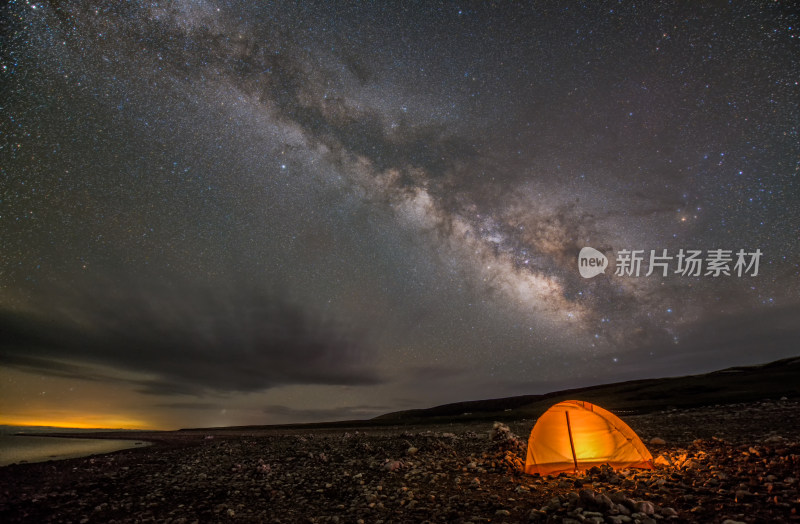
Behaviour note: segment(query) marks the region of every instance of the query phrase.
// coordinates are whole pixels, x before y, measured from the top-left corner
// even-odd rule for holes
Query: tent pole
[[[577,461],[574,446],[569,415],[569,411],[565,411],[568,432],[571,450],[575,469],[575,473],[577,473],[578,469]]]

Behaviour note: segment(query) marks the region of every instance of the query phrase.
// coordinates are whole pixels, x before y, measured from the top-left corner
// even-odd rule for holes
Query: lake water
[[[98,430],[74,430],[58,428],[0,426],[0,466],[24,462],[39,462],[79,457],[105,453],[125,449],[150,445],[145,441],[127,440],[93,439],[31,436],[18,436],[13,433],[22,432],[30,434],[50,432],[69,433],[95,432]]]

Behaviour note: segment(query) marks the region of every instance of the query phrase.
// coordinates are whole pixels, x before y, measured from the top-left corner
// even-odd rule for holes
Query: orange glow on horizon
[[[0,417],[0,424],[14,426],[41,426],[59,428],[90,429],[115,429],[140,430],[153,429],[152,426],[140,420],[115,417],[108,417],[101,415],[85,415],[87,416],[69,417],[54,419],[21,416],[13,418],[9,417]]]

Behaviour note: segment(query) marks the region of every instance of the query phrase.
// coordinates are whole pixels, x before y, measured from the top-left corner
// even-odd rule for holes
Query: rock
[[[665,440],[659,437],[654,437],[648,442],[652,445],[662,446],[666,444]]]
[[[547,511],[555,511],[561,509],[561,503],[558,497],[552,497],[546,507]]]
[[[643,501],[638,501],[634,503],[633,511],[640,513],[647,515],[653,515],[655,512],[655,508],[653,503],[649,501],[641,500]]]
[[[660,510],[660,514],[665,517],[676,517],[678,516],[678,512],[674,509],[670,507],[665,507]]]
[[[689,459],[682,463],[682,468],[687,469],[694,469],[699,467],[700,465],[701,464],[693,459]]]
[[[510,516],[511,512],[505,509],[500,509],[495,512],[495,516]]]
[[[610,495],[610,497],[611,501],[617,504],[627,504],[629,501],[628,497],[622,492],[615,492]]]
[[[489,433],[489,440],[493,443],[495,447],[512,450],[520,447],[520,442],[518,437],[514,434],[513,434],[508,426],[499,422],[495,422],[492,429]]]
[[[400,469],[403,467],[403,463],[401,461],[397,460],[389,460],[383,465],[383,469],[387,471],[395,471]]]
[[[579,499],[581,503],[586,507],[595,507],[597,504],[596,496],[594,491],[590,489],[584,489],[579,492]]]
[[[600,493],[595,496],[596,503],[601,509],[605,511],[609,511],[613,509],[615,505],[609,497],[604,494]]]
[[[414,455],[418,452],[418,448],[411,446],[413,447],[409,447],[406,452],[409,455]]]
[[[671,466],[671,464],[669,460],[664,455],[660,455],[654,459],[654,464],[657,466],[662,466],[667,467]]]

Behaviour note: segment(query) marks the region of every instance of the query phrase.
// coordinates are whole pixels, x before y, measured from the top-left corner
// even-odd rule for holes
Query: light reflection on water
[[[37,428],[4,426],[0,432],[0,466],[24,462],[38,462],[78,457],[104,453],[125,449],[150,445],[146,442],[131,440],[94,439],[28,436],[13,435],[18,432],[33,433],[56,432],[72,432],[61,428]]]

